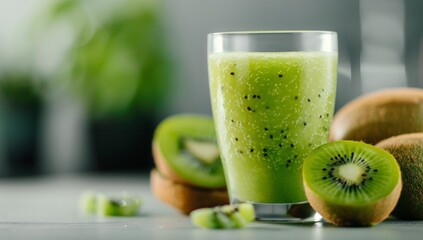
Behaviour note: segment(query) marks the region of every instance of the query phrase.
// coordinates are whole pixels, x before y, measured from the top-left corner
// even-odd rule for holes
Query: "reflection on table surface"
[[[236,230],[215,230],[201,229],[193,226],[189,218],[155,199],[150,190],[148,174],[139,174],[135,175],[69,175],[7,180],[0,180],[0,239],[21,239],[29,236],[34,239],[112,239],[117,237],[127,239],[212,239],[220,238],[227,239],[326,239],[419,239],[423,233],[423,221],[406,222],[390,219],[374,227],[366,228],[339,228],[324,222],[317,223],[291,224],[253,222],[244,229]],[[78,199],[80,194],[87,189],[113,194],[123,191],[129,191],[141,195],[145,202],[140,211],[139,215],[134,217],[115,217],[105,218],[83,215],[78,208]]]

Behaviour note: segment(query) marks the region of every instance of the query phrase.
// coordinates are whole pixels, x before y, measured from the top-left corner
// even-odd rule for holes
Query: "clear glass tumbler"
[[[299,221],[319,220],[318,216],[307,202],[302,183],[302,161],[315,148],[328,141],[328,131],[333,116],[336,87],[338,52],[337,54],[337,36],[336,32],[314,31],[258,31],[256,32],[236,32],[212,33],[208,35],[208,64],[211,101],[216,130],[231,203],[250,202],[255,206],[257,220]]]

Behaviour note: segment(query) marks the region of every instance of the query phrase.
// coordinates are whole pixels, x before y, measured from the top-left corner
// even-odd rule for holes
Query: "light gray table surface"
[[[423,239],[423,221],[404,221],[390,220],[369,228],[345,228],[335,227],[327,223],[307,224],[276,224],[253,222],[244,229],[236,230],[215,230],[201,229],[192,225],[189,218],[157,200],[150,190],[148,174],[130,175],[68,175],[7,179],[0,179],[0,240],[17,239],[105,239],[168,239],[172,240],[183,239],[211,239],[215,240],[234,239],[259,239],[263,240],[276,239],[286,239],[353,240],[378,239],[388,240],[393,239]],[[93,190],[111,194],[123,191],[128,191],[141,195],[145,201],[137,217],[121,217],[105,218],[84,215],[79,211],[78,204],[79,196],[85,190]]]

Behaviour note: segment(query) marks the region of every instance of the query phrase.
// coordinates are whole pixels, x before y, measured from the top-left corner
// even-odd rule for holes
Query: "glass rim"
[[[234,31],[210,33],[207,36],[207,44],[208,54],[220,52],[284,52],[301,51],[338,52],[337,40],[338,38],[337,32],[333,31],[307,30],[263,30],[261,31]]]
[[[337,35],[337,32],[333,31],[321,30],[246,30],[244,31],[225,31],[208,33],[209,36],[230,35],[261,35],[282,34],[287,34],[285,35],[294,34],[324,34]]]

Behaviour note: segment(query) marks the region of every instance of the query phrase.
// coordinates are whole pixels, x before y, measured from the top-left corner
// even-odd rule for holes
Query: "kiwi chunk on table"
[[[124,192],[118,195],[114,196],[107,195],[103,193],[90,191],[86,191],[81,194],[80,199],[80,206],[82,211],[86,214],[92,214],[100,216],[134,216],[138,214],[139,209],[142,204],[142,199],[138,196],[130,193]]]
[[[234,228],[244,228],[249,222],[253,221],[255,216],[254,207],[249,203],[239,203],[241,204],[229,205],[217,206],[213,208],[203,208],[193,211],[190,215],[192,223],[198,227],[215,229]]]

